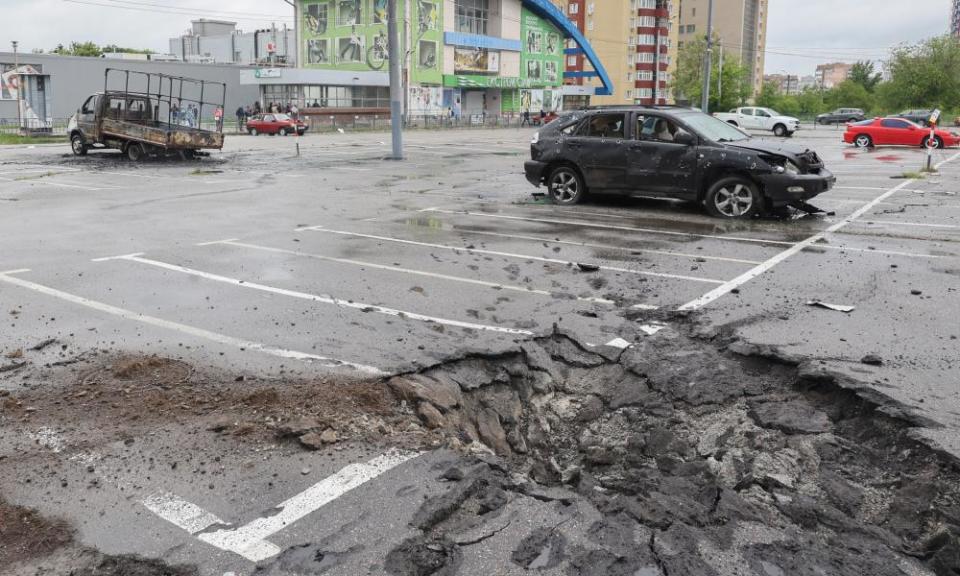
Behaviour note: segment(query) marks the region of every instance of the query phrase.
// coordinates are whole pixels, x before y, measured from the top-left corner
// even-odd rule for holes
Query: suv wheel
[[[774,126],[773,131],[775,136],[780,137],[784,137],[787,133],[786,127],[782,124],[778,124]]]
[[[81,134],[74,134],[71,138],[71,147],[74,154],[78,156],[82,156],[87,154],[88,149]]]
[[[761,211],[761,199],[757,187],[749,180],[740,176],[731,176],[720,180],[711,187],[707,194],[705,204],[709,213],[716,217],[733,219],[738,218],[750,218]]]
[[[258,130],[255,128],[250,128],[249,127],[248,132],[251,136],[257,136],[258,134]]]
[[[581,201],[585,193],[583,181],[579,174],[575,169],[566,166],[562,166],[553,170],[548,178],[547,185],[550,197],[553,203],[560,205],[574,205]]]
[[[289,133],[287,128],[281,128],[279,132],[280,135],[285,137]]]

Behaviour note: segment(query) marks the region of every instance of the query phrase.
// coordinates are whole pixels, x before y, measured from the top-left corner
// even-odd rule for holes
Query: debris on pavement
[[[861,359],[861,363],[868,365],[879,366],[883,364],[883,360],[880,356],[873,354],[868,354]]]
[[[806,306],[813,306],[846,313],[850,313],[856,309],[856,307],[848,305],[832,304],[816,300],[811,300],[806,302]]]
[[[600,270],[600,266],[598,265],[583,263],[577,263],[578,268],[583,272],[597,272]]]

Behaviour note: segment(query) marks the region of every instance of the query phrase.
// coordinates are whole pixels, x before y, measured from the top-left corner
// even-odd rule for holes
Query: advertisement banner
[[[487,49],[455,47],[455,72],[458,74],[495,74],[499,72],[500,55],[498,51],[491,51]]]
[[[33,75],[37,75],[42,74],[42,65],[37,65],[21,64],[19,69],[15,69],[14,64],[10,63],[0,63],[0,100],[18,100],[20,76]]]
[[[410,114],[417,116],[434,116],[447,115],[446,107],[444,105],[444,90],[440,87],[420,87],[409,87],[409,98]]]

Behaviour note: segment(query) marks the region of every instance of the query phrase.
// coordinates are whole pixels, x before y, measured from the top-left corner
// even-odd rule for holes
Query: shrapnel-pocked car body
[[[552,200],[562,206],[576,204],[588,194],[614,194],[658,197],[699,202],[714,216],[726,218],[745,218],[790,205],[798,205],[831,189],[837,180],[814,151],[791,143],[753,138],[741,130],[707,114],[688,108],[658,106],[590,109],[564,115],[535,134],[531,143],[531,160],[525,163],[526,178],[535,186],[545,185]]]

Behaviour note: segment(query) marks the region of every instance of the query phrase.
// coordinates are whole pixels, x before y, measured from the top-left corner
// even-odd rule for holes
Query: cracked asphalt
[[[324,378],[362,378],[417,371],[468,355],[510,353],[532,338],[560,331],[602,355],[673,341],[682,333],[708,344],[735,340],[740,352],[831,374],[833,379],[907,425],[910,436],[953,458],[960,456],[960,396],[956,394],[960,305],[960,162],[954,149],[935,152],[940,173],[916,180],[901,177],[923,166],[924,151],[902,147],[859,151],[840,143],[840,132],[821,128],[792,138],[815,149],[838,178],[837,188],[812,202],[833,214],[729,223],[709,218],[695,206],[648,199],[596,199],[569,209],[538,202],[521,172],[531,131],[409,132],[405,162],[387,161],[386,133],[312,135],[304,138],[228,137],[225,151],[191,163],[151,160],[134,166],[110,151],[75,159],[66,145],[0,148],[0,391],[8,400],[51,389],[66,403],[76,403],[77,369],[124,352],[176,358],[232,388]],[[132,554],[195,566],[203,575],[299,574],[309,555],[295,546],[326,546],[322,569],[333,574],[384,573],[389,552],[419,534],[410,523],[425,500],[445,494],[452,480],[439,477],[449,467],[469,469],[473,461],[454,445],[426,433],[400,445],[395,438],[436,416],[405,401],[381,442],[356,437],[310,453],[291,443],[211,433],[209,419],[179,417],[124,429],[94,415],[82,425],[58,417],[57,404],[6,406],[0,414],[0,492],[6,501],[65,519],[77,530],[76,542],[106,554]],[[550,573],[586,573],[584,555],[511,560],[486,541],[496,529],[502,542],[520,542],[534,529],[574,518],[563,534],[568,548],[603,515],[586,500],[568,495],[563,507],[548,498],[511,500],[508,515],[477,526],[454,525],[462,555],[457,574],[524,573],[532,564]],[[270,521],[275,506],[305,493],[298,517],[246,540],[241,530],[211,542],[202,535]],[[703,555],[718,575],[732,556],[718,552]],[[640,562],[633,573],[662,574],[665,566]],[[812,301],[856,307],[849,314],[807,304]],[[386,469],[375,459],[392,455],[399,463]],[[551,536],[540,534],[537,549],[550,548]],[[481,428],[473,439],[491,445]],[[394,567],[410,559],[396,552]]]

